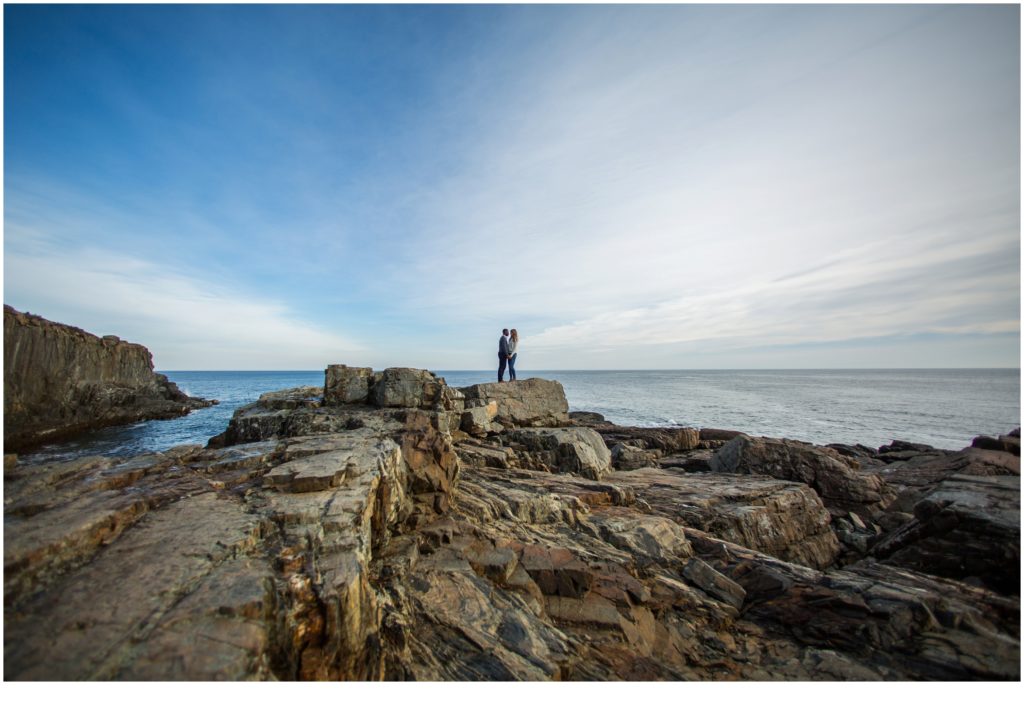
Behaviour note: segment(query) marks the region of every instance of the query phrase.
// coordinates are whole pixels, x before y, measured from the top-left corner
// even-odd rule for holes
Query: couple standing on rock
[[[518,333],[516,329],[512,329],[510,334],[509,329],[503,329],[501,338],[499,339],[498,356],[499,361],[498,378],[498,382],[503,382],[507,363],[511,382],[516,380],[515,363],[519,342]]]

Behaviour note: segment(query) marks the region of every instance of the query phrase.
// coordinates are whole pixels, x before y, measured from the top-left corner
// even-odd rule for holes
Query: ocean
[[[1003,434],[1020,425],[1020,369],[891,370],[797,370],[519,371],[519,380],[537,376],[562,382],[572,411],[596,411],[617,424],[643,426],[684,426],[733,429],[756,435],[792,438],[819,444],[834,443],[861,444],[876,448],[897,439],[951,449],[964,448],[976,434]],[[189,395],[220,400],[220,405],[195,411],[185,417],[103,429],[67,442],[46,446],[19,459],[33,463],[92,455],[127,456],[149,451],[165,450],[179,444],[202,444],[224,430],[233,412],[265,392],[304,385],[323,385],[322,371],[172,371],[164,373]],[[494,371],[437,371],[450,385],[458,387],[496,380]]]

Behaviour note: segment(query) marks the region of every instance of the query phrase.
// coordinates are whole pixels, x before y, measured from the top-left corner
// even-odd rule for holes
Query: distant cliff
[[[151,353],[142,345],[125,342],[114,336],[97,337],[80,329],[20,312],[5,304],[4,312],[4,452],[16,451],[47,441],[69,437],[84,430],[148,419],[169,418],[186,414],[193,409],[208,406],[214,402],[188,397],[163,375],[154,372]]]

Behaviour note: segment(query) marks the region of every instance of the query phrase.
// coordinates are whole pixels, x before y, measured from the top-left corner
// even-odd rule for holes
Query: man
[[[498,355],[499,362],[498,377],[498,381],[499,383],[504,381],[504,375],[509,357],[508,346],[508,338],[509,332],[507,328],[502,330],[502,336],[499,340]]]

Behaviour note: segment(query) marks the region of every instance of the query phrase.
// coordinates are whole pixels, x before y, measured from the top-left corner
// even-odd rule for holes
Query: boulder
[[[374,374],[372,368],[365,368],[351,367],[341,364],[327,366],[325,373],[325,382],[323,390],[324,403],[328,406],[347,404],[364,404],[368,402],[370,397],[370,389],[374,381]]]
[[[747,435],[739,431],[722,429],[706,428],[702,428],[699,432],[699,441],[700,447],[705,448],[717,449],[737,436]]]
[[[943,481],[955,475],[997,476],[1001,475],[1020,476],[1020,456],[1003,450],[989,450],[972,446],[956,452],[946,451],[940,454],[932,453],[916,453],[908,459],[868,466],[865,471],[878,475],[897,490],[897,499],[889,506],[889,511],[911,512],[915,504],[928,492]]]
[[[445,382],[428,371],[408,368],[387,368],[375,381],[370,392],[370,402],[376,407],[390,407],[431,408],[440,403]]]
[[[610,452],[599,435],[591,429],[582,427],[569,427],[567,428],[529,428],[514,430],[508,439],[519,445],[524,453],[520,457],[521,463],[534,468],[556,472],[574,472],[598,481],[613,471]]]
[[[790,562],[821,569],[831,566],[840,552],[837,538],[830,525],[831,519],[819,496],[809,486],[758,476],[711,474],[687,474],[671,469],[643,469],[631,472],[617,472],[606,478],[606,482],[629,490],[655,513],[668,517],[685,526],[699,529],[721,538]]]
[[[994,438],[987,436],[979,436],[972,440],[972,447],[984,449],[1008,452],[1018,456],[1020,455],[1020,440],[1019,436],[1004,435]]]
[[[951,476],[929,492],[913,508],[914,518],[879,541],[870,552],[872,556],[887,563],[930,574],[961,580],[972,580],[1006,595],[1020,595],[1020,478],[1016,476],[983,476],[958,474]]]
[[[610,424],[602,414],[596,412],[582,411],[572,411],[568,413],[569,419],[575,423],[586,426],[592,426],[596,424]]]
[[[492,401],[496,402],[498,412],[494,420],[507,427],[550,427],[563,426],[569,423],[568,412],[568,405],[562,385],[555,381],[533,378],[525,380],[501,383],[489,383],[470,386],[461,389],[466,401],[466,406],[482,406]]]
[[[461,414],[461,429],[470,435],[480,437],[485,436],[494,429],[492,423],[496,417],[498,412],[497,401],[490,401],[485,405],[468,408]]]
[[[878,453],[883,454],[897,452],[901,453],[908,452],[932,452],[937,449],[927,444],[915,443],[899,440],[894,440],[888,445],[879,447]]]
[[[881,511],[895,499],[895,491],[879,476],[861,471],[857,462],[830,449],[792,440],[737,436],[717,451],[710,464],[712,472],[727,473],[764,474],[782,480],[802,482],[811,486],[820,496],[826,506],[838,516],[853,511],[868,517]]]
[[[633,470],[659,466],[657,453],[621,443],[615,443],[611,449],[611,454],[613,465],[616,470]]]

